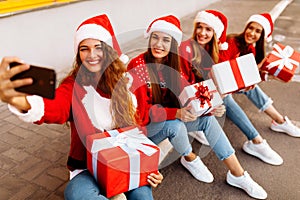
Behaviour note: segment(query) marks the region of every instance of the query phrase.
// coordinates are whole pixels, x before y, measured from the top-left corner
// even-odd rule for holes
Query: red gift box
[[[270,74],[286,82],[290,81],[294,75],[294,74],[296,70],[299,65],[300,59],[300,53],[295,51],[294,50],[293,48],[289,46],[285,46],[279,43],[273,45],[273,49],[268,55],[265,62],[263,64],[261,68],[261,70],[265,70],[266,71]]]
[[[147,176],[151,173],[156,173],[158,169],[160,150],[155,144],[144,135],[141,132],[138,128],[129,127],[129,128],[114,130],[87,136],[86,140],[87,150],[87,167],[91,174],[93,174],[101,189],[108,198],[127,191],[149,184],[147,181]]]

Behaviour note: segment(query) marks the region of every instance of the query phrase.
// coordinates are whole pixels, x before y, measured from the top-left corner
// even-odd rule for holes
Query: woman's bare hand
[[[189,107],[185,107],[177,110],[176,114],[176,118],[179,119],[184,122],[188,122],[193,121],[197,119],[197,116],[194,115],[190,112],[191,106],[187,106]]]
[[[223,105],[221,105],[217,107],[212,110],[211,112],[214,116],[218,117],[222,117],[226,110],[226,107]]]
[[[163,176],[158,170],[157,173],[150,173],[152,174],[148,175],[148,179],[147,180],[150,185],[155,188],[161,183],[163,179]]]
[[[254,85],[250,86],[244,88],[243,91],[246,91],[244,92],[249,91],[255,88],[256,87],[255,83]]]
[[[4,57],[1,62],[0,67],[0,98],[3,102],[11,104],[21,109],[26,107],[28,106],[25,99],[26,94],[16,91],[15,88],[17,88],[21,86],[32,84],[32,79],[30,78],[23,79],[11,81],[10,79],[15,75],[30,68],[30,66],[22,62],[19,58],[15,57]],[[22,64],[12,68],[9,68],[9,63],[12,62],[18,62]]]

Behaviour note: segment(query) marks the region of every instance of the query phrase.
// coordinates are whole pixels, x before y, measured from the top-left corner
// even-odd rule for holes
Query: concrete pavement
[[[46,199],[63,199],[63,191],[68,179],[68,172],[65,166],[69,147],[69,128],[63,125],[34,125],[21,122],[7,110],[7,105],[0,102],[0,200],[12,200],[31,199],[35,200]],[[237,127],[230,121],[226,119],[224,123],[224,129],[236,150],[237,155],[244,168],[265,188],[269,195],[268,199],[277,200],[285,199],[296,200],[300,199],[300,182],[299,155],[300,151],[299,146],[300,139],[290,137],[283,134],[272,132],[269,128],[271,121],[264,113],[260,113],[244,96],[235,96],[237,101],[245,111],[257,129],[269,143],[284,158],[284,164],[280,166],[271,166],[259,160],[244,153],[240,148],[246,139]],[[196,181],[180,164],[178,160],[160,170],[165,178],[162,184],[154,190],[154,197],[158,200],[170,199],[174,200],[193,199],[226,199],[231,200],[250,199],[245,192],[227,185],[225,181],[226,168],[209,149],[202,147],[198,142],[193,141],[194,150],[200,154],[204,162],[216,177],[213,183],[207,184]],[[203,9],[216,9],[221,11],[228,17],[229,23],[228,32],[241,32],[245,22],[251,14],[271,11],[280,0],[224,0],[210,5]],[[275,107],[283,114],[298,122],[300,121],[300,115],[298,99],[300,99],[300,84],[294,82],[285,84],[274,81],[259,84],[266,93],[272,97]],[[131,57],[135,56],[146,44],[145,40],[139,38],[124,45],[123,50]],[[190,36],[192,29],[192,23],[195,13],[191,13],[181,19],[184,33],[186,38]]]

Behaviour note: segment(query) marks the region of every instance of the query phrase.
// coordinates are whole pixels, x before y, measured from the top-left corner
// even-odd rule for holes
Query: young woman
[[[192,37],[181,44],[180,51],[182,67],[182,73],[190,83],[198,82],[208,78],[211,67],[214,63],[218,63],[219,59],[219,50],[228,48],[226,41],[226,34],[227,20],[225,16],[218,11],[213,10],[199,11],[194,20],[194,28]],[[274,165],[281,165],[283,162],[282,158],[272,149],[255,128],[239,105],[236,103],[231,94],[225,96],[223,100],[226,107],[226,114],[229,119],[240,128],[248,139],[249,140],[244,143],[243,148],[246,152],[259,158],[265,162]]]
[[[85,146],[85,136],[95,133],[136,124],[135,112],[134,97],[128,90],[128,82],[126,76],[126,68],[120,58],[126,58],[121,52],[108,17],[104,14],[85,20],[78,28],[75,34],[75,46],[76,58],[74,64],[74,68],[56,90],[55,99],[52,100],[43,98],[39,96],[30,96],[16,91],[15,88],[32,83],[32,79],[26,79],[10,81],[11,77],[29,68],[29,66],[16,57],[7,57],[3,58],[0,68],[0,96],[2,101],[8,103],[12,112],[19,116],[22,120],[38,124],[47,123],[56,123],[60,124],[69,122],[71,129],[71,145],[67,164],[70,171],[70,181],[66,187],[65,192],[65,199],[77,200],[86,199],[107,199],[103,194],[92,175],[86,168],[86,156],[87,150]],[[164,177],[158,172],[149,175],[149,185],[138,188],[125,193],[127,199],[153,199],[151,186],[155,187],[161,182]],[[6,67],[13,61],[23,63],[11,70]]]
[[[228,167],[227,180],[229,184],[243,189],[252,197],[262,199],[267,198],[267,194],[261,186],[259,186],[241,166],[229,141],[214,116],[197,117],[189,112],[189,107],[180,108],[177,97],[183,86],[185,79],[181,77],[180,72],[178,50],[178,46],[181,42],[182,37],[182,33],[179,20],[172,15],[169,15],[153,20],[145,32],[145,36],[149,39],[147,51],[132,59],[128,65],[128,71],[133,77],[133,81],[132,90],[136,96],[138,104],[137,111],[142,121],[142,125],[146,126],[149,138],[157,144],[167,138],[181,156],[180,160],[182,164],[197,180],[207,182],[213,182],[213,176],[198,157],[192,152],[192,148],[188,140],[188,131],[204,131],[212,149],[220,160]]]
[[[235,58],[252,52],[255,56],[256,61],[259,67],[260,67],[264,60],[265,56],[265,40],[271,40],[271,36],[273,31],[273,22],[271,17],[269,13],[263,13],[261,14],[255,14],[249,17],[247,23],[243,32],[239,34],[233,34],[229,35],[227,40],[229,48],[225,51],[221,51],[220,56],[220,61],[223,61]],[[246,95],[254,104],[259,110],[264,112],[273,120],[270,127],[273,131],[285,133],[291,136],[296,137],[300,137],[300,128],[296,127],[289,119],[288,117],[280,114],[272,104],[273,102],[270,97],[265,94],[260,87],[256,85],[254,89],[241,93]],[[269,78],[275,78],[269,75],[265,72],[261,72],[261,76],[263,80],[267,80],[269,76]]]

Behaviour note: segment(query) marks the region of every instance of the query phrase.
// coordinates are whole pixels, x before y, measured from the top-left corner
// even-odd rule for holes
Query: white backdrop
[[[144,29],[152,19],[158,16],[168,14],[173,14],[180,18],[190,13],[197,11],[218,0],[188,0],[184,1],[180,0],[114,0],[92,0],[69,4],[64,6],[46,9],[10,16],[11,17],[0,18],[0,58],[7,55],[18,56],[29,63],[42,65],[55,68],[58,72],[70,67],[73,61],[74,54],[73,51],[73,41],[74,31],[83,20],[92,16],[104,13],[108,14],[111,20],[117,36],[121,45],[133,39],[141,34],[140,30]]]

